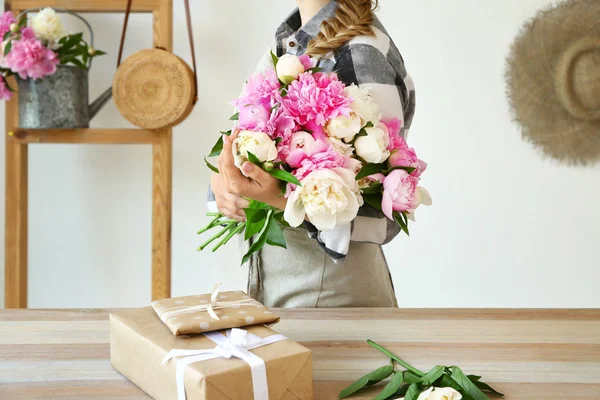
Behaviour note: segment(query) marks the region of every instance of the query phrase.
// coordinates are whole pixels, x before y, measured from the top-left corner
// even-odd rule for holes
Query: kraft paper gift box
[[[272,324],[278,321],[279,317],[272,313],[262,304],[241,291],[226,292],[218,293],[218,286],[212,294],[182,297],[158,300],[150,304],[160,319],[167,325],[174,335],[193,334],[260,324]],[[211,295],[213,297],[212,301],[214,312],[219,319],[212,317],[207,310],[208,306],[211,302]]]
[[[196,351],[206,349],[213,349],[218,345],[203,334],[184,336],[174,336],[160,320],[151,307],[110,314],[110,351],[111,363],[115,369],[156,400],[178,399],[178,391],[176,370],[178,363],[187,357],[176,357],[162,364],[169,352],[176,349]],[[180,365],[183,369],[182,379],[187,400],[263,400],[267,397],[254,398],[256,376],[247,362],[235,357],[227,358],[217,358]],[[263,360],[266,371],[266,380],[265,385],[269,400],[313,400],[312,354],[310,350],[291,340],[286,339],[248,351]],[[251,326],[244,329],[250,334],[263,338],[269,338],[278,333],[264,326]],[[223,331],[209,333],[206,335],[223,335]],[[179,391],[179,399],[184,398]]]

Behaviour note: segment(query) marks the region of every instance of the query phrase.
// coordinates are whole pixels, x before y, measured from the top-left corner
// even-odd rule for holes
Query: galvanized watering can
[[[56,73],[38,80],[29,79],[25,80],[18,78],[19,100],[19,127],[26,129],[75,128],[89,128],[89,122],[108,101],[112,96],[112,87],[109,88],[93,102],[89,105],[88,90],[88,70],[68,65],[58,65]],[[70,11],[62,9],[55,9],[55,11],[71,14],[84,22],[90,33],[90,44],[93,48],[94,37],[92,27],[84,18]],[[21,16],[27,13],[41,10],[43,8],[33,8],[23,12],[17,19],[20,20]]]

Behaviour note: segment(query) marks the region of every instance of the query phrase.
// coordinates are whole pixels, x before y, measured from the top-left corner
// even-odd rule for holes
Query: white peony
[[[57,14],[52,8],[45,8],[35,15],[32,19],[31,25],[38,39],[45,41],[54,43],[67,34],[64,26]]]
[[[261,132],[247,131],[241,131],[232,144],[232,148],[235,164],[239,169],[248,159],[248,152],[249,152],[256,156],[261,162],[272,161],[276,159],[278,155],[275,142],[265,133]]]
[[[308,155],[312,154],[316,141],[312,135],[304,131],[300,131],[293,134],[290,145],[290,151],[295,151],[293,150],[301,149]]]
[[[368,163],[381,163],[388,159],[390,155],[390,151],[387,148],[389,144],[389,133],[386,126],[383,124],[379,124],[378,126],[365,129],[367,134],[366,136],[361,136],[357,138],[354,144],[356,154]]]
[[[353,100],[350,106],[354,113],[362,119],[362,124],[363,126],[370,122],[374,125],[378,124],[382,118],[382,114],[379,106],[373,99],[369,93],[369,89],[365,87],[360,87],[354,84],[353,84],[345,88],[346,96]]]
[[[331,120],[327,125],[326,130],[329,136],[349,142],[353,140],[356,134],[359,133],[363,125],[360,117],[354,113],[349,116],[339,116]]]
[[[340,154],[344,156],[348,156],[349,157],[353,155],[354,149],[351,145],[344,142],[340,139],[332,137],[330,137],[329,140],[334,150]]]
[[[298,57],[290,54],[286,54],[281,57],[277,63],[276,69],[277,75],[280,80],[286,84],[288,84],[295,80],[299,75],[305,72],[305,69],[302,63]]]
[[[363,167],[363,164],[358,160],[354,158],[350,158],[348,161],[348,163],[347,167],[356,175],[358,174]]]
[[[462,396],[459,392],[452,388],[446,387],[448,388],[433,388],[433,387],[423,392],[418,396],[417,400],[461,400]],[[403,398],[399,400],[404,400]]]
[[[357,184],[351,171],[341,168],[319,169],[311,173],[301,181],[302,186],[297,187],[288,199],[284,215],[285,220],[293,227],[301,226],[306,216],[319,231],[327,231],[343,224],[348,223],[356,218],[360,204],[357,195]]]

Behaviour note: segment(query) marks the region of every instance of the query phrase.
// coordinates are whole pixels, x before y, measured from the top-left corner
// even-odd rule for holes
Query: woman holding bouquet
[[[284,229],[288,249],[266,246],[249,260],[248,294],[270,307],[312,308],[317,307],[396,307],[397,303],[387,263],[381,246],[389,242],[401,231],[396,222],[385,217],[382,212],[366,204],[359,209],[357,217],[350,223],[320,232],[312,223],[305,221],[302,227]],[[279,57],[288,54],[298,56],[306,54],[318,60],[318,66],[325,72],[336,72],[340,80],[347,85],[356,84],[360,89],[368,88],[370,95],[379,106],[383,119],[402,121],[399,135],[405,137],[411,124],[415,108],[415,96],[413,84],[405,69],[402,57],[373,11],[377,6],[377,0],[297,0],[298,8],[277,29],[273,51]],[[260,168],[248,162],[241,165],[242,173],[235,164],[231,148],[234,137],[225,137],[223,151],[219,159],[219,174],[212,174],[209,195],[209,208],[217,209],[231,219],[243,220],[248,198],[266,203],[284,210],[288,200],[281,196],[279,181]],[[385,151],[375,146],[367,150],[370,154]],[[267,53],[264,60],[271,60]]]

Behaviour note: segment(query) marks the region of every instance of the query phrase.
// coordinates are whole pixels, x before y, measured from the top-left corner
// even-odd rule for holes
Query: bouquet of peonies
[[[46,8],[35,15],[31,21],[31,26],[27,26],[27,17],[23,16],[18,22],[13,13],[9,11],[4,13],[0,16],[0,35],[3,39],[0,54],[0,99],[10,100],[14,91],[9,85],[6,78],[17,74],[21,79],[38,79],[56,73],[56,65],[63,65],[72,64],[83,69],[87,69],[92,58],[106,53],[92,48],[82,39],[83,33],[68,34],[56,12],[50,8]]]
[[[396,119],[384,120],[379,106],[369,94],[369,90],[355,85],[345,86],[334,73],[325,73],[315,67],[310,57],[286,55],[279,58],[272,54],[273,67],[250,77],[241,95],[233,104],[238,112],[230,119],[235,122],[233,130],[221,133],[233,137],[232,149],[235,164],[240,170],[244,163],[251,162],[282,181],[282,196],[287,197],[287,205],[283,211],[256,201],[251,201],[246,213],[246,222],[227,220],[221,213],[208,213],[215,219],[198,234],[220,227],[219,231],[198,249],[203,249],[215,240],[220,239],[213,251],[218,249],[235,235],[244,231],[246,241],[258,234],[242,262],[266,244],[286,247],[280,225],[297,227],[307,220],[321,231],[331,230],[354,220],[361,206],[373,207],[398,224],[407,235],[409,221],[420,204],[431,205],[431,200],[427,190],[417,185],[427,166],[407,144],[401,135],[402,121]],[[219,156],[223,148],[222,135],[208,157]],[[208,166],[215,172],[220,172],[205,159]]]

